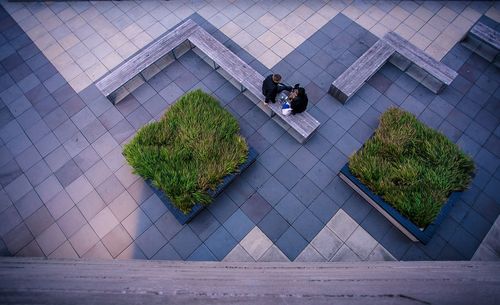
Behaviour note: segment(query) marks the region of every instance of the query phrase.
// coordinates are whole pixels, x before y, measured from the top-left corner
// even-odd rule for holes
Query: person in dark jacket
[[[277,74],[272,74],[268,76],[267,76],[264,81],[262,87],[262,93],[265,97],[265,101],[264,101],[266,104],[270,102],[275,103],[277,94],[282,91],[285,90],[289,91],[292,90],[292,87],[281,83],[281,79],[282,79],[281,75]]]
[[[304,88],[296,85],[289,96],[291,109],[292,109],[292,114],[300,113],[305,111],[307,107],[308,103],[308,98]]]

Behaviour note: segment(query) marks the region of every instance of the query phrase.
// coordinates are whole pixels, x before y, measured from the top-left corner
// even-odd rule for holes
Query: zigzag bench
[[[449,85],[457,75],[457,73],[442,63],[432,58],[397,34],[389,31],[383,38],[379,40],[334,81],[330,88],[329,93],[343,103],[344,103],[357,92],[369,78],[383,66],[388,60],[392,63],[428,88],[432,91],[437,94],[443,89],[445,85]]]
[[[270,116],[299,142],[304,143],[314,132],[321,125],[316,119],[306,112],[289,116],[282,115],[279,103],[266,105],[263,103],[264,97],[261,92],[261,87],[264,77],[247,64],[197,24],[189,19],[161,37],[128,59],[122,64],[102,78],[96,84],[97,88],[111,101],[115,104],[129,94],[144,82],[151,78],[168,64],[187,51],[194,48],[195,52],[212,65],[220,73]]]
[[[477,22],[464,37],[461,42],[467,48],[481,56],[498,67],[500,67],[500,33],[494,29],[485,24],[481,22]]]

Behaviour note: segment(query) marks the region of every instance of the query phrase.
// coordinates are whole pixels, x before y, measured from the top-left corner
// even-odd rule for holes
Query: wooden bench
[[[443,89],[445,85],[450,85],[453,80],[457,76],[456,72],[445,65],[429,56],[421,50],[394,32],[389,32],[369,49],[333,82],[329,91],[334,97],[344,103],[361,88],[364,83],[376,72],[382,67],[387,60],[412,77],[430,90],[437,94]]]
[[[227,48],[202,28],[198,27],[198,29],[190,35],[189,40],[195,48],[195,52],[203,59],[214,66],[214,68],[224,76],[260,108],[264,111],[299,142],[304,143],[314,132],[319,127],[320,123],[307,112],[300,113],[295,115],[285,116],[281,114],[281,107],[279,103],[271,104],[263,104],[265,99],[261,91],[262,84],[265,78]]]
[[[382,40],[393,47],[396,52],[391,57],[389,61],[397,67],[412,77],[433,92],[437,94],[446,86],[449,86],[453,80],[457,77],[457,73],[449,67],[431,57],[404,38],[393,32],[386,33],[382,39]]]
[[[197,24],[191,20],[188,20],[162,36],[143,49],[137,52],[116,68],[96,82],[96,86],[113,104],[117,103],[146,81],[151,78],[179,56],[189,50],[189,47],[184,44],[189,36],[197,29]],[[176,48],[178,51],[176,55]]]
[[[477,22],[464,37],[461,42],[467,48],[481,56],[490,62],[493,62],[494,66],[500,67],[500,33],[494,29],[485,24],[481,22]]]
[[[240,89],[245,95],[296,139],[303,144],[314,132],[321,125],[316,119],[306,112],[289,116],[282,115],[279,103],[267,105],[263,103],[264,97],[261,92],[261,88],[264,77],[247,64],[192,20],[188,20],[135,54],[121,65],[99,80],[96,84],[97,88],[115,104],[126,96],[143,83],[152,77],[172,61],[187,51],[192,48],[203,59],[208,62],[234,85]],[[179,50],[183,44],[184,48]]]
[[[394,52],[394,48],[388,44],[380,40],[379,40],[358,59],[332,83],[330,87],[329,93],[343,103],[344,103],[358,91],[368,79],[382,67]]]

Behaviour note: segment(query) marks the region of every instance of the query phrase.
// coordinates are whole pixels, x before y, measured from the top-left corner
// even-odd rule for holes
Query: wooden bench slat
[[[488,26],[480,22],[477,22],[471,29],[469,33],[474,35],[483,41],[495,48],[500,50],[500,33],[496,31]]]
[[[458,74],[453,70],[447,66],[431,57],[421,50],[394,32],[388,32],[383,38],[383,40],[392,46],[398,53],[436,78],[440,81],[449,86],[451,83]]]
[[[190,19],[189,19],[171,31],[161,37],[139,53],[128,59],[121,65],[101,79],[96,84],[97,87],[106,97],[122,86],[128,81],[137,75],[186,40],[187,36],[195,30],[197,25]]]
[[[330,91],[333,96],[344,102],[357,92],[372,75],[380,69],[394,52],[394,48],[390,45],[380,40],[379,40],[370,48],[333,82]]]

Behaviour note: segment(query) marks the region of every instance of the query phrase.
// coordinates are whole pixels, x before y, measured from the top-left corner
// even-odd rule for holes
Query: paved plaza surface
[[[288,1],[139,1],[135,2],[1,3],[0,22],[0,254],[5,255],[74,258],[119,258],[187,260],[265,261],[466,260],[471,258],[500,213],[500,70],[457,43],[477,20],[492,24],[500,22],[499,4],[490,2]],[[413,243],[338,178],[337,174],[350,155],[361,147],[377,126],[379,115],[393,105],[411,112],[428,125],[439,130],[474,158],[477,170],[469,189],[464,192],[429,244]],[[140,177],[134,175],[121,154],[123,145],[145,124],[160,117],[177,98],[196,87],[211,93],[238,119],[242,133],[260,155],[256,162],[238,178],[206,209],[187,225],[181,226]],[[98,90],[93,83],[134,53],[188,17],[195,21],[261,74],[280,73],[289,84],[299,83],[306,88],[310,103],[308,112],[321,122],[320,129],[302,146],[191,50],[114,107]],[[395,31],[431,56],[457,71],[459,76],[437,96],[388,62],[344,106],[327,93],[330,84],[387,31]]]

